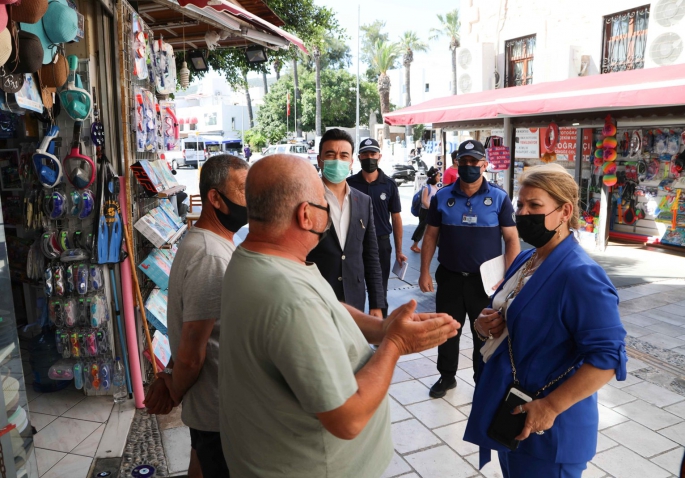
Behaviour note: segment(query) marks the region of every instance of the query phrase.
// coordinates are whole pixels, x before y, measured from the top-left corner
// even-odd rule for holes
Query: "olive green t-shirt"
[[[260,477],[339,478],[358,477],[378,478],[390,462],[393,452],[387,396],[362,432],[354,440],[341,440],[326,431],[315,414],[337,409],[358,390],[355,374],[373,355],[357,325],[314,265],[306,265],[282,258],[253,252],[240,247],[234,253],[223,280],[222,295],[219,375],[220,389],[220,424],[224,453],[232,478]]]

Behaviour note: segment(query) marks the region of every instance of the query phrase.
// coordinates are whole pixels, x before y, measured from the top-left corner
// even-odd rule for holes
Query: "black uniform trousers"
[[[474,324],[480,313],[489,304],[490,300],[483,288],[481,276],[477,274],[471,274],[465,275],[460,272],[453,272],[440,265],[435,274],[437,284],[436,299],[436,312],[449,314],[462,326],[457,336],[449,339],[443,344],[438,347],[438,356],[437,369],[443,377],[455,377],[458,369],[460,345],[460,341],[467,313],[469,317],[474,345],[472,354],[474,373],[474,380],[476,375],[476,368],[480,361],[480,347],[482,343],[479,339],[474,328]]]
[[[392,247],[390,239],[390,235],[382,235],[377,237],[379,258],[382,276],[382,285],[384,293],[384,297],[386,306],[381,309],[384,318],[387,317],[388,309],[387,295],[389,275],[391,270]]]

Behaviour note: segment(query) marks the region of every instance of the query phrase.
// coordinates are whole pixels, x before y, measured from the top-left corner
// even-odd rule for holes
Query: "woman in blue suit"
[[[551,164],[532,168],[523,173],[516,214],[518,235],[535,248],[521,253],[512,264],[494,297],[491,308],[484,309],[474,325],[483,344],[481,350],[482,363],[464,439],[480,446],[480,467],[490,461],[491,450],[497,450],[504,478],[562,477],[579,478],[596,451],[598,423],[597,391],[615,376],[619,380],[625,380],[627,359],[624,341],[626,333],[620,321],[617,293],[603,269],[584,252],[570,230],[578,230],[578,188],[573,178],[559,165]],[[514,408],[513,414],[525,414],[525,425],[518,436],[519,446],[513,451],[490,437],[488,431],[499,406],[513,382],[535,399]]]

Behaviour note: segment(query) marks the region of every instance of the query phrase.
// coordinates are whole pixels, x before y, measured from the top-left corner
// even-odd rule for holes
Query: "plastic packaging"
[[[73,363],[69,362],[65,360],[60,360],[53,364],[50,368],[48,374],[49,378],[56,380],[71,380],[74,378],[73,367]]]
[[[114,403],[121,403],[126,400],[128,395],[126,387],[125,379],[124,370],[123,366],[119,357],[116,357],[113,373],[112,382],[113,395]]]
[[[75,364],[73,368],[74,378],[74,382],[76,389],[82,389],[84,384],[83,383],[83,365],[80,361]]]

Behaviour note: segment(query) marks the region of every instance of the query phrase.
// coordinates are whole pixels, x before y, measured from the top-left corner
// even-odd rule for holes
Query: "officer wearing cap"
[[[474,322],[480,313],[489,303],[489,295],[495,291],[484,291],[480,274],[481,264],[502,254],[502,237],[504,241],[504,251],[506,267],[510,265],[520,251],[513,206],[506,192],[487,182],[483,176],[487,166],[484,147],[479,141],[467,140],[460,145],[457,154],[459,179],[451,186],[441,189],[431,201],[421,255],[421,270],[419,284],[422,292],[433,292],[433,282],[428,270],[436,248],[439,244],[436,302],[436,311],[448,313],[463,326],[466,314],[470,317],[470,325],[474,340],[473,354],[474,376],[480,359],[479,347],[474,330]],[[456,387],[456,373],[458,369],[461,328],[458,335],[439,346],[437,368],[442,377],[431,387],[429,395],[434,398],[442,398],[448,390]]]
[[[395,257],[398,262],[402,263],[408,259],[402,252],[402,232],[401,205],[398,188],[395,182],[377,166],[382,157],[380,146],[375,139],[370,138],[360,142],[358,155],[361,165],[361,171],[347,179],[349,186],[371,197],[373,206],[373,214],[377,237],[378,247],[382,276],[382,283],[386,301],[386,307],[382,309],[383,317],[387,317],[387,294],[388,282],[391,266],[392,248],[389,235],[393,234],[395,246]]]

